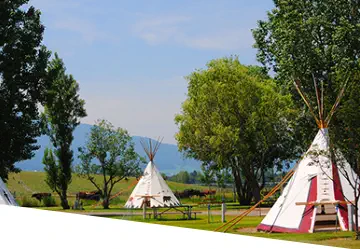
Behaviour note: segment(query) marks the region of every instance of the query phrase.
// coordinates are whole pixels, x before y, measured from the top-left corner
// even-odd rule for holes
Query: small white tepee
[[[272,232],[306,233],[324,230],[332,230],[337,228],[343,230],[348,230],[349,226],[348,217],[348,204],[354,201],[354,188],[350,185],[360,184],[359,177],[353,170],[340,151],[335,151],[331,152],[330,140],[328,132],[328,126],[331,118],[341,98],[344,89],[343,88],[334,106],[326,119],[324,117],[322,99],[318,94],[318,90],[316,90],[319,108],[319,119],[314,115],[315,113],[311,108],[308,100],[301,91],[297,82],[296,84],[297,89],[314,116],[318,126],[319,130],[309,149],[304,156],[294,168],[294,173],[287,184],[280,196],[257,228],[258,230]],[[353,220],[357,214],[360,220],[360,213],[354,214]]]
[[[5,184],[0,177],[0,204],[7,205],[9,205],[18,206],[18,205],[13,196],[8,189]]]
[[[156,166],[153,160],[161,142],[157,141],[154,146],[152,143],[150,138],[148,147],[142,139],[141,141],[142,145],[150,161],[144,171],[144,173],[134,189],[125,205],[126,208],[139,208],[143,207],[144,202],[147,207],[155,208],[160,207],[172,207],[179,206],[180,203],[166,183]]]

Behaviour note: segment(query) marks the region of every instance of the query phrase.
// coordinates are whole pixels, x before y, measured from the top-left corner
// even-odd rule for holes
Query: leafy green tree
[[[215,173],[216,183],[218,187],[221,190],[226,188],[229,183],[230,185],[233,181],[231,174],[227,168],[223,169],[221,169],[216,171]]]
[[[105,120],[98,120],[97,124],[91,128],[91,131],[85,146],[81,148],[79,148],[81,164],[76,168],[79,175],[87,179],[101,192],[101,196],[103,200],[103,205],[104,209],[109,209],[109,202],[113,188],[118,182],[131,176],[138,176],[141,174],[139,164],[147,162],[135,152],[134,145],[132,138],[125,129],[119,128],[115,129],[111,123]],[[94,175],[102,175],[100,182]]]
[[[179,131],[176,137],[180,150],[190,157],[203,161],[205,165],[211,169],[227,169],[231,170],[236,186],[239,201],[245,205],[250,203],[254,196],[256,200],[260,200],[260,191],[264,184],[264,174],[268,168],[273,168],[275,164],[282,167],[282,161],[292,159],[296,153],[296,147],[292,146],[292,120],[291,97],[281,93],[269,76],[265,75],[260,68],[241,65],[237,57],[231,57],[210,61],[207,65],[207,69],[195,71],[187,78],[189,82],[187,99],[182,106],[182,113],[176,116],[175,121],[179,127]]]
[[[194,171],[190,173],[186,171],[181,171],[174,175],[170,177],[169,178],[170,182],[171,181],[188,184],[193,184],[200,183],[200,179],[201,175],[196,171],[194,169]]]
[[[360,2],[344,0],[335,1],[329,0],[302,1],[288,0],[274,1],[276,7],[269,12],[267,20],[258,22],[258,26],[253,32],[256,43],[255,46],[258,50],[258,59],[267,70],[275,71],[277,83],[292,92],[295,103],[300,110],[306,108],[292,84],[294,80],[300,80],[303,92],[308,96],[311,105],[316,111],[317,101],[315,97],[314,80],[324,91],[324,104],[325,116],[329,113],[341,89],[347,86],[343,97],[336,113],[331,120],[329,132],[335,147],[340,149],[353,169],[358,173],[360,166],[360,151],[359,147],[360,141],[360,103],[358,93],[360,89],[359,65],[360,47],[360,42],[358,38],[360,34],[360,16],[359,12]],[[314,121],[307,109],[306,115],[299,116],[295,129],[297,133],[296,140],[305,150],[313,137],[308,134],[315,134],[317,127],[313,125]],[[353,190],[359,189],[360,185]]]
[[[186,171],[182,171],[178,173],[177,176],[177,181],[183,183],[187,184],[188,182],[189,184],[190,177],[189,173]]]
[[[34,156],[33,151],[39,148],[36,144],[36,139],[40,134],[40,128],[38,120],[38,103],[43,102],[43,93],[47,86],[44,80],[46,73],[46,67],[50,54],[42,44],[44,28],[40,21],[40,11],[31,6],[25,9],[23,5],[29,2],[26,0],[19,0],[15,1],[5,0],[0,1],[0,177],[6,182],[9,172],[17,172],[20,170],[14,166],[16,162],[29,159]]]
[[[171,177],[170,178],[169,180],[176,182],[187,184],[190,183],[190,174],[186,171],[181,171]]]
[[[195,184],[200,183],[200,174],[196,171],[195,170],[189,174],[190,179],[189,182],[191,184]]]
[[[215,171],[209,166],[211,165],[202,164],[201,167],[202,173],[200,177],[200,182],[205,185],[210,189],[211,185],[215,182]]]
[[[61,202],[63,209],[70,209],[67,198],[67,192],[68,186],[71,182],[72,172],[73,153],[71,146],[74,138],[73,133],[76,128],[80,123],[80,119],[86,116],[86,112],[84,107],[85,103],[79,96],[79,85],[72,75],[67,75],[65,66],[62,60],[58,56],[56,52],[54,59],[49,63],[48,70],[47,81],[50,86],[46,93],[46,99],[43,113],[41,114],[44,133],[48,135],[52,144],[54,151],[45,151],[44,157],[45,169],[47,176],[47,182],[50,188],[60,196]],[[47,164],[53,152],[54,152],[57,159],[54,164],[52,160]]]

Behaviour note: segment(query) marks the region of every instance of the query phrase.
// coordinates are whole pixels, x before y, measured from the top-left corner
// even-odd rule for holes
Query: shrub
[[[52,207],[57,206],[57,204],[55,198],[54,198],[51,196],[46,196],[42,199],[43,205],[43,206],[48,207]]]
[[[40,207],[41,205],[41,204],[38,200],[30,198],[26,196],[23,196],[21,200],[21,206],[24,207]]]

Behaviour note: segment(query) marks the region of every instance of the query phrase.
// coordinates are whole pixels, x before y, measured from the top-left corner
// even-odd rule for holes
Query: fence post
[[[347,204],[348,212],[348,224],[349,228],[348,229],[349,231],[353,231],[353,220],[354,208],[352,204]]]
[[[155,206],[153,209],[153,215],[154,219],[157,219],[157,209]]]
[[[210,204],[208,204],[207,208],[208,206],[208,223],[210,223]]]
[[[222,204],[222,211],[221,215],[222,213],[221,219],[222,217],[222,223],[225,223],[226,222],[225,217],[226,208],[226,204],[224,201]]]

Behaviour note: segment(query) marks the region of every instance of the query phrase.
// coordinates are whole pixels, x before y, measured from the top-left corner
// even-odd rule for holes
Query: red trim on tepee
[[[302,220],[301,220],[299,228],[296,229],[270,225],[260,224],[257,226],[257,230],[267,231],[271,232],[288,233],[308,233],[310,229],[311,225],[311,219],[313,215],[314,209],[315,211],[314,206],[310,205],[307,205],[304,210]],[[307,202],[309,202],[316,201],[317,195],[317,177],[315,177],[311,180],[310,187]]]
[[[311,227],[313,213],[315,212],[315,209],[313,205],[307,205],[304,212],[302,221],[301,222],[299,229],[299,232],[309,232],[309,231]],[[311,181],[310,189],[307,202],[315,202],[317,198],[317,177],[314,177]]]
[[[335,200],[340,201],[345,201],[344,195],[343,194],[342,187],[341,183],[337,166],[334,163],[332,164],[333,178],[334,196]],[[339,204],[339,210],[340,216],[344,223],[345,228],[347,231],[349,226],[348,219],[348,212],[347,205],[345,204]]]

